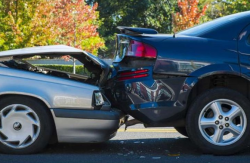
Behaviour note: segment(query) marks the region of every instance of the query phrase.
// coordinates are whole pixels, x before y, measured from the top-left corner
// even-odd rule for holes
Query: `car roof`
[[[59,54],[65,53],[69,54],[76,53],[81,53],[85,52],[81,50],[76,48],[64,45],[52,45],[48,46],[43,46],[31,47],[19,49],[4,51],[0,52],[0,57],[12,56],[25,55],[33,55],[40,54],[38,55],[45,54],[53,54],[61,53]]]
[[[176,34],[178,35],[183,35],[199,37],[209,38],[225,40],[235,40],[243,29],[250,24],[250,11],[246,11],[244,12],[238,13],[218,18],[208,22],[198,25],[183,31],[182,31]]]

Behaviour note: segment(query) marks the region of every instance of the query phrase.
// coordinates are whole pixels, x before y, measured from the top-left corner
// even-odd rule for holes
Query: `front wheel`
[[[218,155],[229,155],[238,152],[244,148],[247,144],[249,139],[250,129],[250,121],[248,117],[250,117],[250,113],[249,108],[250,104],[248,99],[244,96],[236,91],[224,88],[215,88],[204,93],[197,98],[191,106],[188,111],[186,119],[187,131],[190,138],[194,143],[206,153],[210,153]]]
[[[52,132],[52,118],[48,110],[41,102],[36,100],[32,98],[20,96],[9,96],[0,100],[0,151],[4,153],[15,154],[28,154],[35,153],[43,149],[48,143],[50,139]]]

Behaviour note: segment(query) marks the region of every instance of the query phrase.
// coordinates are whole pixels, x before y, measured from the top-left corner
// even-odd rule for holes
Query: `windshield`
[[[180,32],[176,34],[191,36],[199,36],[203,34],[207,33],[217,28],[222,27],[237,21],[240,19],[246,18],[244,17],[250,14],[248,13],[250,12],[242,12],[244,13],[240,13],[223,17],[208,22],[194,27]]]

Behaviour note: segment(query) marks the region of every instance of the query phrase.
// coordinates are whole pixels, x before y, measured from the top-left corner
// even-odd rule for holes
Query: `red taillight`
[[[121,72],[119,75],[118,80],[120,81],[132,79],[147,77],[148,75],[148,69],[144,69],[146,70],[140,70],[125,72]]]
[[[131,40],[129,46],[128,50],[126,54],[126,56],[142,57],[149,58],[156,58],[156,54],[157,55],[156,49],[151,46],[141,42],[133,40]]]
[[[149,75],[147,74],[142,74],[138,75],[130,76],[119,77],[118,80],[121,81],[126,80],[139,78],[146,77]]]
[[[145,73],[149,71],[146,69],[144,70],[139,70],[135,71],[125,72],[120,73],[120,76],[131,75],[142,73]]]

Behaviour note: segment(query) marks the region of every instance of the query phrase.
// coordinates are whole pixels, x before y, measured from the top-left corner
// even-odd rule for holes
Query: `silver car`
[[[114,136],[122,121],[124,116],[119,111],[112,109],[109,101],[103,94],[101,88],[109,76],[110,70],[109,65],[98,58],[84,51],[64,45],[57,45],[55,46],[48,46],[27,48],[0,52],[0,151],[4,153],[21,154],[35,153],[43,149],[48,143],[57,141],[62,142],[80,143],[101,142],[108,140]],[[50,58],[65,56],[70,56],[81,62],[88,71],[88,75],[80,75],[48,68],[38,67],[27,62],[27,58],[39,56]]]

